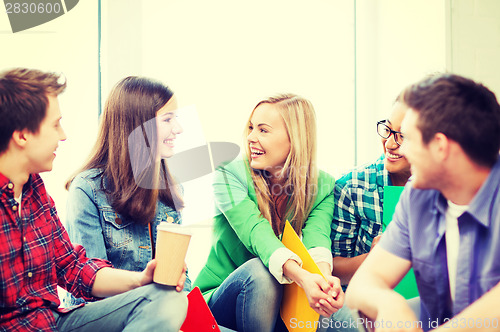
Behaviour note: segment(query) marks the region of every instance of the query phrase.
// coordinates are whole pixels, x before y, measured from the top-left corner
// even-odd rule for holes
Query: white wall
[[[395,99],[402,89],[414,82],[433,72],[446,70],[446,35],[445,4],[444,0],[358,0],[357,5],[356,31],[357,41],[356,45],[357,65],[356,89],[357,101],[357,163],[361,164],[372,161],[383,152],[380,139],[376,133],[376,122],[388,117]]]
[[[450,49],[448,68],[452,72],[469,77],[484,84],[497,95],[497,99],[500,99],[500,67],[499,63],[500,55],[500,1],[496,0],[448,0],[450,31],[449,39]]]
[[[230,1],[147,1],[127,8],[126,19],[117,25],[114,8],[122,8],[120,0],[106,2],[111,24],[105,27],[109,43],[107,49],[113,60],[117,54],[127,53],[130,58],[141,60],[141,65],[134,65],[124,69],[120,62],[109,64],[106,81],[113,82],[124,76],[126,71],[160,78],[170,85],[178,95],[181,104],[195,104],[206,138],[210,141],[228,141],[240,144],[242,140],[241,134],[251,110],[258,100],[271,93],[292,91],[311,99],[317,110],[319,122],[319,137],[326,137],[333,129],[341,135],[349,135],[345,125],[353,108],[353,46],[353,1],[345,1],[255,1],[246,3]],[[349,145],[339,146],[335,152],[329,139],[320,139],[320,163],[331,172],[350,166],[353,161],[353,151]],[[133,35],[124,34],[122,29],[136,31]],[[343,154],[343,160],[336,159],[337,154]]]
[[[62,124],[68,138],[65,142],[60,143],[52,172],[42,174],[49,192],[55,200],[60,217],[64,222],[65,212],[66,192],[63,187],[67,178],[80,167],[87,156],[96,135],[98,100],[97,49],[98,45],[97,38],[98,34],[97,17],[97,0],[87,0],[79,2],[75,8],[59,18],[42,25],[17,33],[12,33],[10,27],[8,18],[4,10],[0,10],[0,44],[1,52],[0,71],[15,67],[27,67],[50,71],[63,72],[67,79],[68,86],[65,92],[59,98],[62,116]]]

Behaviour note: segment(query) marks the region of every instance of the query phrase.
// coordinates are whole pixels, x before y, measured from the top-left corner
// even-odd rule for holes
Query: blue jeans
[[[178,331],[186,316],[188,302],[185,292],[178,293],[173,286],[166,286],[152,283],[148,285],[114,296],[95,302],[89,303],[82,307],[66,313],[60,313],[53,311],[59,331],[75,331],[82,332],[87,331],[92,332],[105,330],[106,331]]]
[[[70,293],[66,291],[64,291],[64,293],[60,295],[61,307],[66,308],[67,308],[84,303],[88,303],[90,302],[86,302],[83,298],[76,298]],[[184,285],[183,291],[187,292],[188,294],[192,289],[192,283],[186,271],[186,279]]]
[[[316,330],[319,332],[327,331],[328,332],[358,332],[357,321],[353,319],[350,308],[345,305],[335,313],[329,318],[325,317],[320,317],[319,324],[319,328]]]
[[[359,322],[353,318],[351,311],[348,307],[344,305],[341,309],[331,316],[331,318],[327,321],[328,318],[320,317],[320,328],[317,329],[318,332],[322,331],[331,332],[357,332],[360,330],[356,327]],[[420,316],[420,298],[418,297],[407,300],[407,303],[414,312],[417,318],[421,317]]]
[[[279,312],[283,291],[282,287],[258,258],[247,261],[229,275],[213,294],[208,304],[219,325],[224,327],[242,332],[273,332]]]

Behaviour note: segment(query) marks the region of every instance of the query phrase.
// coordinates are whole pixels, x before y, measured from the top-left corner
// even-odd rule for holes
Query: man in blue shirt
[[[402,152],[411,164],[412,177],[401,197],[392,221],[380,241],[354,275],[347,291],[347,305],[360,311],[374,321],[367,324],[383,330],[393,329],[414,331],[429,330],[438,327],[465,330],[474,330],[488,328],[498,329],[500,325],[500,308],[497,301],[500,296],[500,169],[500,107],[493,93],[485,87],[468,79],[453,74],[444,74],[431,77],[408,87],[401,95],[401,101],[409,107],[402,125],[404,140]],[[412,266],[414,270],[421,299],[421,316],[419,321],[402,296],[391,290]]]

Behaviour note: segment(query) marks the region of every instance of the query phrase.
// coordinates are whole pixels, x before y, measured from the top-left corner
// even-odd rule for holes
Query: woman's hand
[[[153,277],[157,262],[155,258],[149,262],[144,270],[140,273],[139,280],[139,286],[143,286],[153,282]],[[180,277],[178,281],[176,287],[176,291],[180,293],[183,289],[186,278],[187,265],[185,263]]]
[[[146,267],[139,275],[139,282],[138,280],[139,287],[142,286],[146,285],[152,282],[153,282],[153,277],[157,262],[154,258],[153,260],[149,261]]]
[[[177,292],[181,292],[183,290],[185,281],[186,280],[186,276],[187,266],[185,262],[185,264],[180,277],[177,284],[176,289]]]
[[[310,306],[319,314],[325,317],[328,317],[337,311],[343,306],[344,298],[344,294],[340,285],[340,281],[338,278],[331,276],[327,276],[324,278],[318,274],[313,274],[306,271],[306,273],[302,279],[302,284],[299,284],[305,292]]]
[[[295,282],[304,290],[310,306],[314,310],[321,315],[327,317],[334,313],[343,306],[344,298],[344,294],[341,288],[339,279],[330,275],[326,275],[324,279],[320,274],[313,274],[303,269],[293,260],[289,260],[283,265],[284,274]]]

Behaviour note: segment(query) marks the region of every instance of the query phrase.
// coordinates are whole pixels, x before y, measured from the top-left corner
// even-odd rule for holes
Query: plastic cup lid
[[[190,227],[183,226],[179,224],[164,222],[160,222],[157,227],[157,230],[172,232],[182,234],[188,235],[192,235],[192,233],[189,228]]]

